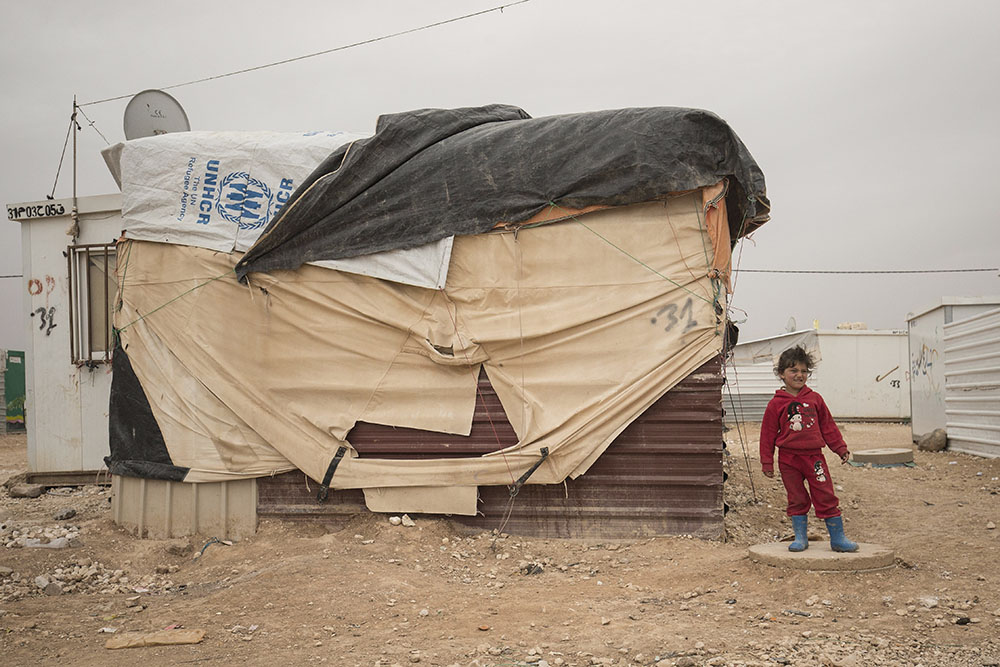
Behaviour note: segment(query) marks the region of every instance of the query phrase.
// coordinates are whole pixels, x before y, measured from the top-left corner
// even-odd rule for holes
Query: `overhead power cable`
[[[230,72],[164,87],[160,90],[168,90],[251,72],[299,61],[369,44],[441,26],[497,11],[503,12],[505,8],[527,3],[532,0],[518,0],[512,2],[476,12],[429,24],[325,50]],[[134,93],[86,102],[77,106],[87,106],[134,97]]]
[[[787,270],[765,269],[739,269],[738,271],[744,273],[798,274],[854,274],[858,275],[865,274],[924,274],[947,273],[992,272],[996,272],[1000,271],[1000,267],[987,268],[947,269],[917,270]]]
[[[23,277],[23,274],[12,274],[10,275],[0,275],[0,279],[9,278],[19,278]]]
[[[80,109],[78,104],[77,108],[87,121],[89,126],[93,128],[101,137],[107,145],[111,145],[107,138],[97,127],[94,121],[90,119],[82,109]]]

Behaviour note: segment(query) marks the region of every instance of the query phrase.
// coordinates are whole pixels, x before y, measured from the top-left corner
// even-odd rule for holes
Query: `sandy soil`
[[[97,486],[51,491],[37,499],[12,499],[0,488],[0,515],[5,537],[34,528],[80,533],[68,549],[0,547],[0,646],[5,666],[70,662],[76,665],[190,664],[195,663],[381,665],[833,665],[1000,665],[1000,596],[996,523],[1000,522],[1000,462],[954,453],[915,453],[916,466],[880,469],[833,466],[850,538],[895,549],[896,567],[868,573],[817,573],[782,569],[749,561],[746,546],[787,536],[781,481],[765,479],[759,472],[754,424],[745,433],[729,432],[727,541],[713,542],[677,537],[608,542],[527,539],[474,532],[443,519],[415,517],[416,527],[391,526],[385,516],[364,515],[334,534],[313,526],[264,522],[255,538],[230,545],[209,542],[207,537],[164,541],[135,539],[112,524],[108,491]],[[173,626],[206,631],[200,644],[108,650],[104,642],[129,632],[151,632]],[[846,424],[843,431],[852,449],[910,446],[908,425]],[[0,437],[0,481],[26,469],[25,437]],[[40,575],[68,584],[60,595],[46,595],[35,581]],[[54,515],[71,507],[77,515],[57,522]]]

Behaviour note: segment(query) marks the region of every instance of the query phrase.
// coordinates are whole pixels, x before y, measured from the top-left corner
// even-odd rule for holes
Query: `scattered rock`
[[[55,582],[51,582],[44,587],[43,591],[45,595],[50,596],[60,596],[63,592],[63,588],[59,583]]]
[[[59,512],[54,515],[53,519],[57,521],[65,521],[74,517],[77,513],[76,509],[70,508],[66,508]]]
[[[922,451],[937,452],[945,450],[947,446],[947,433],[945,429],[939,428],[923,436],[918,440],[917,445],[918,449]]]
[[[10,497],[15,498],[37,498],[43,494],[45,489],[42,485],[34,484],[16,484],[10,487],[9,492]]]
[[[70,540],[66,537],[59,537],[51,540],[45,541],[40,538],[27,538],[22,546],[30,548],[39,548],[60,549],[70,547]]]
[[[520,573],[524,575],[535,575],[543,573],[544,571],[542,564],[535,562],[529,562],[521,565],[519,569]]]
[[[401,524],[406,527],[413,527],[417,524],[406,514],[401,516]]]
[[[988,521],[986,525],[987,530],[992,530],[996,529],[996,524],[992,521]]]
[[[402,524],[402,519],[398,516],[391,516],[388,520],[390,524],[394,526],[398,526]]]

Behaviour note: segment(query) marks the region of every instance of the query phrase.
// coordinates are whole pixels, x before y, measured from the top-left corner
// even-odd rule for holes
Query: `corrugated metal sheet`
[[[722,463],[721,364],[716,358],[695,371],[627,427],[583,476],[559,485],[525,485],[511,504],[508,487],[479,487],[479,516],[453,518],[457,521],[487,529],[498,528],[510,511],[503,530],[516,534],[553,537],[617,538],[664,534],[690,534],[712,538],[721,536],[723,528]],[[467,437],[359,423],[348,437],[362,457],[406,458],[479,455],[514,444],[516,437],[490,384],[483,373],[471,435]],[[258,515],[336,523],[366,508],[361,490],[331,492],[329,500],[322,505],[315,501],[316,486],[298,472],[258,480]]]
[[[780,380],[775,377],[770,359],[760,363],[730,363],[724,368],[725,382],[722,394],[725,423],[747,422],[760,421],[767,404],[780,384]]]
[[[118,476],[112,476],[112,516],[114,523],[141,538],[164,539],[198,534],[223,539],[237,540],[253,536],[256,531],[257,521],[253,500],[256,495],[257,479],[249,479],[207,483],[187,483]]]
[[[950,449],[990,457],[1000,457],[1000,309],[994,309],[944,326],[944,366],[946,421]]]

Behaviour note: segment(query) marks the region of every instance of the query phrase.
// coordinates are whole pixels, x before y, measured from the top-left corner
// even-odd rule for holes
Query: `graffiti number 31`
[[[655,325],[661,316],[666,315],[667,321],[663,331],[670,332],[680,321],[686,321],[682,333],[686,333],[698,325],[698,323],[693,317],[693,301],[692,297],[688,297],[678,313],[678,306],[672,302],[658,310],[655,317],[651,318],[651,323]]]

